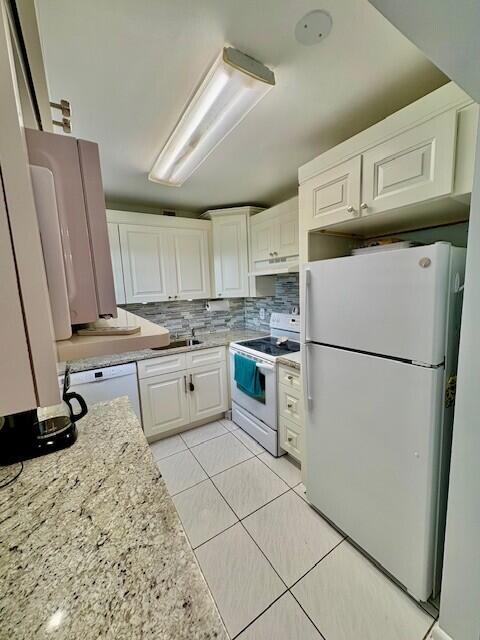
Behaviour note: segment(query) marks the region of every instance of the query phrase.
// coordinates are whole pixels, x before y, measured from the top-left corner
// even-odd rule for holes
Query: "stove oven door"
[[[271,362],[244,352],[230,347],[230,365],[231,391],[232,401],[250,413],[270,427],[275,430],[277,429],[277,397],[276,393],[277,383],[275,362]],[[251,397],[243,392],[238,388],[234,378],[234,356],[235,352],[239,353],[256,361],[258,367],[265,380],[265,398],[264,402]]]

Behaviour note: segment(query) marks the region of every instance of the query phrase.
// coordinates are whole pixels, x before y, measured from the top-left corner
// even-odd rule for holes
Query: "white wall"
[[[447,523],[444,569],[440,610],[439,631],[434,635],[437,639],[479,640],[480,636],[480,131],[477,140],[477,157],[471,208],[467,255],[467,265],[460,352]],[[477,0],[370,0],[382,13],[423,51],[432,61],[476,100],[480,102],[480,4]]]
[[[479,75],[480,47],[480,0],[368,0],[373,5],[408,38],[422,50],[438,67],[476,100],[480,103],[480,84]]]

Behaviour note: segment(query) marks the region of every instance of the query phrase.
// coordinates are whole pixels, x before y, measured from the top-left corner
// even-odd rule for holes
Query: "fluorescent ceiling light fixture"
[[[217,59],[196,92],[154,164],[148,178],[153,181],[170,186],[181,186],[194,172],[215,148],[241,121],[247,114],[268,92],[275,85],[275,78],[272,71],[259,62],[235,49],[226,46]]]

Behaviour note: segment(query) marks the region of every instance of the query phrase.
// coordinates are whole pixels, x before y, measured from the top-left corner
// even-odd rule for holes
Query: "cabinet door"
[[[245,297],[249,296],[248,276],[247,220],[244,214],[217,217],[213,221],[213,249],[214,257],[215,289],[214,296],[219,297]]]
[[[187,392],[187,384],[186,371],[182,371],[143,379],[139,381],[144,430],[147,437],[155,436],[186,425],[190,422]]]
[[[451,193],[453,188],[456,130],[456,111],[449,111],[398,135],[364,153],[363,158],[362,198],[363,215],[369,215],[404,206],[417,203]]]
[[[272,218],[268,218],[265,220],[261,220],[257,222],[254,219],[251,223],[252,262],[268,260],[273,257],[273,251],[275,250],[276,238],[276,221]]]
[[[275,250],[278,254],[274,257],[285,257],[294,256],[299,254],[299,244],[298,229],[299,223],[298,214],[298,210],[296,209],[280,215],[277,220],[276,241],[276,245]]]
[[[189,392],[190,417],[191,423],[226,411],[228,407],[226,366],[224,362],[214,365],[207,365],[203,367],[195,368],[188,372],[189,377],[188,381],[193,383],[194,390]]]
[[[352,219],[360,214],[360,196],[362,156],[357,156],[312,178],[300,186],[299,192],[300,198],[300,212],[305,226],[309,229],[317,229]]]
[[[169,229],[169,233],[174,253],[174,261],[176,277],[176,293],[180,299],[210,298],[210,277],[208,243],[207,231],[195,229]]]
[[[171,263],[171,249],[168,243],[167,233],[164,229],[139,225],[132,225],[120,224],[120,242],[124,275],[126,303],[163,301],[167,300],[169,295],[172,295],[172,279],[169,275]]]
[[[108,234],[114,282],[114,286],[116,302],[118,304],[125,304],[126,302],[124,281],[121,255],[119,229],[119,225],[115,223],[107,223]]]

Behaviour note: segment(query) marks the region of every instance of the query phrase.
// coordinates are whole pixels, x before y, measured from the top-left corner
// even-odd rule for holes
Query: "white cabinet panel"
[[[275,244],[276,228],[276,221],[272,218],[256,221],[254,217],[251,223],[252,262],[268,260],[273,257],[273,253]]]
[[[176,277],[176,292],[179,298],[206,298],[210,296],[210,286],[208,241],[207,232],[202,230],[173,229],[169,230],[174,251],[174,257]]]
[[[188,381],[193,384],[194,390],[189,392],[190,420],[192,423],[197,421],[226,411],[228,407],[227,382],[226,373],[226,365],[224,362],[216,365],[208,365],[191,370],[188,374]]]
[[[364,153],[363,158],[362,198],[365,206],[363,214],[369,215],[408,205],[449,194],[453,189],[457,116],[455,111],[449,111],[398,135]]]
[[[277,257],[285,257],[298,255],[299,251],[298,222],[298,207],[278,217],[276,244]]]
[[[189,424],[189,407],[187,393],[187,386],[186,371],[184,371],[140,380],[140,390],[144,429],[146,437],[151,437]]]
[[[166,235],[164,230],[140,225],[120,225],[120,240],[124,273],[126,299],[127,303],[162,301],[168,299],[170,288],[169,266],[171,262],[170,251]]]
[[[362,160],[361,156],[357,156],[310,179],[300,187],[301,209],[308,229],[315,229],[345,221],[360,215],[360,193]]]
[[[281,416],[280,415],[279,424],[279,428],[280,446],[291,455],[300,462],[302,461],[303,447],[303,428],[287,419]]]
[[[117,304],[126,304],[124,279],[120,244],[119,225],[115,223],[107,223],[108,234],[113,272],[115,296]]]
[[[166,355],[155,358],[138,361],[137,365],[138,369],[138,377],[141,379],[154,376],[181,371],[186,368],[186,353],[178,353],[176,354]]]
[[[186,359],[186,364],[188,369],[199,366],[221,362],[226,360],[226,347],[222,346],[206,349],[200,349],[185,353]]]
[[[247,220],[244,213],[236,215],[228,215],[213,218],[213,244],[215,279],[215,289],[214,296],[219,297],[247,297],[249,293],[248,272]]]

